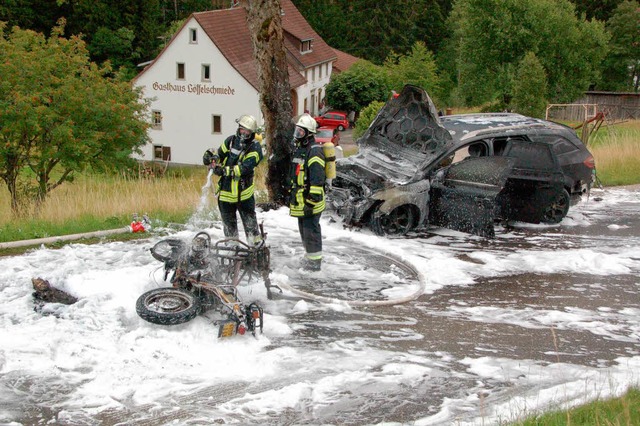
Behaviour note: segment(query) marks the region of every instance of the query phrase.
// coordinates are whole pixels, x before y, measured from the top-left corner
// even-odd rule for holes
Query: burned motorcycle
[[[212,244],[211,237],[205,232],[197,233],[189,245],[181,239],[170,238],[159,241],[151,250],[152,257],[164,263],[164,281],[168,279],[172,286],[150,290],[139,297],[136,304],[136,311],[141,318],[154,324],[173,325],[188,322],[199,314],[212,309],[220,311],[226,318],[219,322],[219,330],[218,337],[227,337],[237,334],[244,335],[248,330],[255,336],[258,328],[262,334],[263,326],[263,309],[256,303],[244,304],[238,299],[237,286],[243,280],[250,280],[255,275],[260,274],[267,289],[267,296],[271,298],[271,284],[269,279],[270,265],[270,252],[265,240],[265,234],[261,227],[262,241],[252,247],[237,239],[223,239]]]

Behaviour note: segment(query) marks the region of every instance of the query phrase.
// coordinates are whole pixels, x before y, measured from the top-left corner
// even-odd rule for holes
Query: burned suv
[[[571,128],[557,124],[516,114],[475,114],[439,117],[431,100],[423,89],[408,84],[398,97],[388,101],[359,141],[359,154],[337,161],[337,174],[328,193],[328,208],[352,226],[368,226],[379,235],[402,235],[414,228],[429,225],[441,226],[485,236],[493,236],[495,220],[512,220],[536,223],[558,223],[567,214],[569,207],[589,191],[595,175],[595,160]]]

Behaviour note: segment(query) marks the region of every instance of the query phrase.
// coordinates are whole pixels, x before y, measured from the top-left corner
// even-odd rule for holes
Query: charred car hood
[[[423,178],[428,168],[454,144],[452,137],[440,122],[435,106],[426,92],[419,87],[407,85],[398,98],[391,99],[387,102],[363,136],[358,140],[359,150],[358,154],[339,161],[338,173],[360,177],[367,176],[373,177],[372,189],[376,189],[376,177],[397,185],[406,184]]]

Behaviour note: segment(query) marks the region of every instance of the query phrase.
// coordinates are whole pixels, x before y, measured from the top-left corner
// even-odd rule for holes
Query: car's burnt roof
[[[461,140],[480,133],[503,133],[507,134],[524,128],[551,129],[558,130],[567,128],[559,124],[514,113],[477,113],[473,114],[465,114],[440,117],[441,124],[447,129],[454,139]]]

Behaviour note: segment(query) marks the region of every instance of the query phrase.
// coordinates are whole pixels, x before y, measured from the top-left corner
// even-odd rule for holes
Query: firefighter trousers
[[[255,209],[255,199],[252,195],[249,199],[236,203],[231,203],[219,200],[218,201],[219,208],[222,220],[225,237],[230,238],[238,238],[237,212],[239,212],[243,225],[248,243],[252,244],[256,242],[256,238],[260,235],[258,225]]]
[[[312,260],[320,260],[322,257],[322,241],[320,221],[321,213],[320,213],[307,217],[298,217],[298,223],[299,231],[306,254],[305,257]]]

